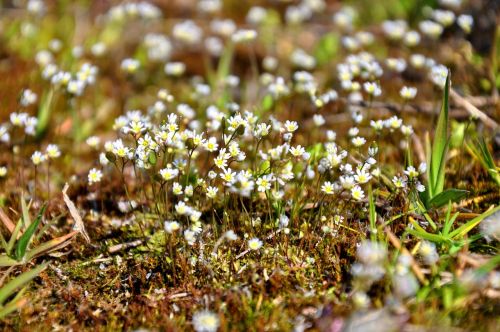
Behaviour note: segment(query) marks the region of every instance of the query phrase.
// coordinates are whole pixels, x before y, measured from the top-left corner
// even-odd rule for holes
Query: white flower
[[[160,170],[160,174],[165,181],[168,181],[174,178],[179,174],[179,170],[170,168],[165,168]]]
[[[182,215],[188,214],[191,212],[191,208],[184,203],[182,200],[175,205],[175,209],[177,214]]]
[[[208,187],[207,188],[207,197],[212,199],[215,198],[218,191],[218,189],[219,188],[210,186]]]
[[[418,169],[419,173],[423,174],[424,173],[426,172],[427,168],[427,164],[424,162],[423,162],[419,165]]]
[[[53,144],[49,144],[46,149],[47,156],[52,159],[57,158],[61,155],[61,153],[57,145]]]
[[[405,188],[406,186],[406,180],[402,177],[400,177],[394,176],[392,180],[392,181],[396,188]]]
[[[287,132],[293,132],[297,130],[298,129],[298,125],[296,121],[291,121],[287,120],[284,125]]]
[[[365,168],[361,168],[356,170],[356,175],[354,175],[355,180],[360,184],[363,184],[368,182],[372,177],[370,173],[365,170]]]
[[[236,180],[236,173],[234,172],[229,168],[223,171],[223,173],[220,173],[220,177],[226,182],[226,185],[230,185],[234,183]]]
[[[365,82],[363,85],[364,90],[370,95],[376,96],[380,96],[382,91],[379,85],[375,82]]]
[[[27,89],[23,91],[21,98],[21,105],[25,107],[34,104],[37,100],[37,94],[33,92],[29,89]]]
[[[261,177],[256,180],[256,185],[257,183],[258,188],[257,188],[259,192],[264,192],[270,189],[271,187],[271,180],[272,176],[270,175],[266,175]]]
[[[427,241],[422,241],[422,242],[419,248],[419,254],[421,255],[427,265],[432,265],[437,262],[439,258],[439,254],[437,252],[435,244],[431,242]]]
[[[408,166],[406,171],[405,169],[404,173],[411,179],[412,178],[418,177],[419,173],[413,166]]]
[[[91,136],[86,139],[87,146],[88,145],[93,148],[95,148],[99,145],[100,141],[100,138],[96,136]]]
[[[358,136],[356,137],[355,137],[351,140],[352,144],[356,147],[360,147],[366,143],[366,139],[362,137]]]
[[[401,119],[396,116],[394,116],[390,118],[386,120],[385,119],[384,125],[389,128],[392,129],[397,129],[401,127],[402,123],[402,119]]]
[[[321,188],[321,191],[325,193],[326,194],[330,195],[334,194],[335,190],[335,188],[334,184],[328,181],[324,182],[324,183]]]
[[[2,178],[6,176],[7,172],[7,167],[3,166],[0,166],[0,178]]]
[[[203,30],[191,20],[185,20],[185,21],[178,23],[173,27],[172,36],[176,39],[181,41],[187,44],[196,44],[200,42],[202,38],[203,34]]]
[[[184,232],[184,237],[186,241],[187,241],[189,245],[193,246],[196,240],[196,234],[193,230],[187,229]]]
[[[234,241],[238,239],[238,238],[237,234],[232,230],[230,230],[225,233],[224,234],[225,238],[230,241]]]
[[[165,221],[164,224],[164,228],[167,233],[171,234],[175,232],[180,229],[180,224],[176,221]]]
[[[261,248],[263,244],[261,240],[257,238],[253,238],[248,241],[248,245],[249,249],[253,250],[257,250]]]
[[[181,195],[183,193],[183,189],[181,184],[177,182],[174,182],[172,187],[172,191],[174,195]]]
[[[305,149],[300,145],[297,145],[299,146],[289,148],[289,152],[295,157],[299,157],[301,156],[305,153]]]
[[[128,59],[124,59],[121,63],[121,69],[124,71],[128,73],[132,73],[136,72],[139,68],[140,67],[140,63],[139,61],[135,59],[127,58]]]
[[[102,172],[99,170],[95,168],[94,168],[90,170],[88,174],[88,180],[89,184],[97,183],[101,181],[102,177]]]
[[[39,151],[36,151],[32,154],[31,159],[32,161],[35,166],[39,165],[40,164],[46,160],[46,156]]]
[[[470,33],[474,22],[473,17],[469,15],[461,14],[457,19],[457,23],[464,32],[468,34]]]
[[[199,311],[194,314],[192,320],[193,327],[196,332],[216,332],[220,324],[218,316],[215,313],[205,310]]]
[[[361,188],[361,187],[356,185],[352,188],[351,189],[351,195],[354,200],[358,200],[359,201],[363,199],[365,197],[364,192]]]
[[[315,125],[315,126],[319,127],[325,124],[326,121],[324,117],[320,114],[315,114],[313,117],[313,121]]]
[[[412,135],[413,134],[413,130],[412,126],[408,125],[402,125],[401,127],[401,131],[403,134],[403,135],[407,136],[407,137]]]
[[[417,93],[417,89],[418,88],[405,86],[401,88],[400,92],[399,92],[401,97],[406,100],[414,99]]]
[[[204,144],[205,149],[210,152],[212,152],[217,151],[218,147],[218,145],[217,141],[215,137],[210,137]]]
[[[234,43],[238,43],[251,41],[255,40],[257,36],[257,32],[254,30],[246,29],[242,29],[237,31],[233,34],[231,38]]]

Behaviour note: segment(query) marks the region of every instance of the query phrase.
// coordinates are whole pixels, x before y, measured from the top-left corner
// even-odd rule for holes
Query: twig
[[[450,96],[458,106],[462,107],[472,116],[479,119],[488,127],[493,130],[497,130],[499,126],[495,121],[486,114],[480,110],[470,102],[466,99],[458,94],[454,89],[450,89]]]
[[[426,284],[428,283],[424,275],[424,274],[418,265],[409,251],[401,244],[400,240],[396,237],[394,233],[391,232],[389,228],[386,227],[385,230],[389,239],[389,240],[394,247],[410,257],[411,259],[410,264],[412,269],[416,276],[422,284]]]
[[[110,253],[114,253],[125,249],[137,247],[143,243],[143,240],[141,239],[133,241],[130,242],[124,243],[123,243],[112,246],[108,248],[108,252]]]

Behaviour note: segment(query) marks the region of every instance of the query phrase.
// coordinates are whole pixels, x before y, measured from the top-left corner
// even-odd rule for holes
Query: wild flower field
[[[154,1],[8,0],[0,2],[0,328],[6,331],[484,331],[500,331],[500,98],[500,2],[493,0],[254,0],[158,0]]]

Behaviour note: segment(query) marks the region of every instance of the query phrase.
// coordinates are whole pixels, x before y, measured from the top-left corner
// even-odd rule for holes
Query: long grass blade
[[[47,205],[45,204],[42,208],[34,222],[28,227],[21,237],[17,243],[15,251],[15,256],[17,260],[22,260],[26,252],[26,250],[41,220],[46,209]]]
[[[431,178],[428,180],[431,182],[432,190],[432,194],[431,198],[442,192],[444,185],[444,174],[449,137],[448,136],[448,124],[449,102],[450,76],[450,71],[448,73],[444,90],[441,110],[439,115],[432,147],[430,165],[430,172]]]
[[[16,290],[24,285],[36,277],[42,271],[47,267],[49,263],[44,263],[20,275],[12,280],[8,283],[3,286],[0,290],[0,304],[3,304],[7,298],[9,298]]]

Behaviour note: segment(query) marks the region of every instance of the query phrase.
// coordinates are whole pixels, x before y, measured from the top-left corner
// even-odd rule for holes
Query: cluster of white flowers
[[[107,18],[112,21],[124,21],[130,19],[139,18],[147,20],[160,18],[162,14],[161,10],[153,4],[145,1],[139,2],[133,2],[120,4],[110,8],[106,15]]]

